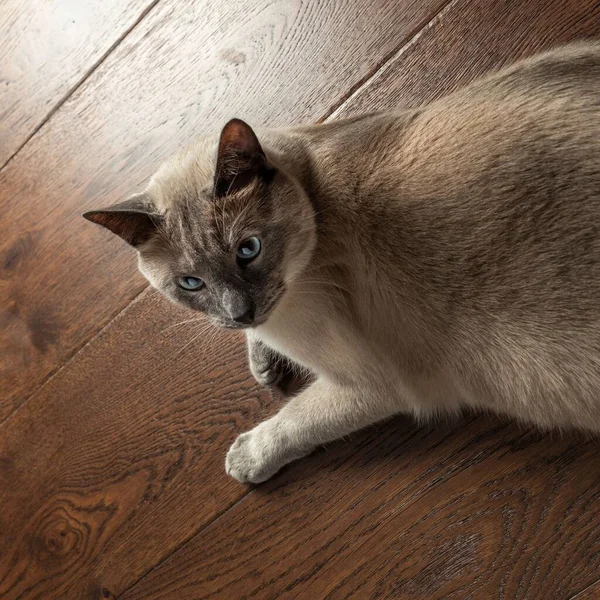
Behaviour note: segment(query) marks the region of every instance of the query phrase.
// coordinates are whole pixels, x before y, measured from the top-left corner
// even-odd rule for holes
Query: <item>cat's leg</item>
[[[250,431],[240,435],[231,447],[226,458],[226,472],[241,482],[262,482],[274,475],[282,466],[313,451],[318,445],[329,442],[399,412],[400,404],[393,394],[386,392],[376,385],[366,387],[343,386],[319,379],[313,385],[288,402],[276,415],[260,424]]]

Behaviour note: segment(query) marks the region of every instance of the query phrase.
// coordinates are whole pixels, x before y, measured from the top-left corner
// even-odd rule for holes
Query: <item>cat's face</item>
[[[110,209],[85,213],[87,218],[108,228],[122,237],[139,251],[139,268],[152,285],[175,302],[205,313],[219,326],[233,328],[256,326],[265,322],[285,293],[287,285],[302,272],[310,260],[316,238],[313,208],[298,182],[268,161],[252,130],[240,121],[234,120],[224,128],[219,143],[207,139],[170,160],[152,179],[146,192]]]

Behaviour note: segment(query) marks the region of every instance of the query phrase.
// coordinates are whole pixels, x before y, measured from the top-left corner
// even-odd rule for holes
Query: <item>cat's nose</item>
[[[240,325],[248,325],[254,322],[255,314],[255,306],[251,297],[247,294],[234,289],[225,289],[222,298],[223,307],[231,320]]]
[[[249,307],[245,312],[238,315],[232,315],[232,319],[237,323],[246,325],[251,324],[254,320],[255,312],[253,307]]]

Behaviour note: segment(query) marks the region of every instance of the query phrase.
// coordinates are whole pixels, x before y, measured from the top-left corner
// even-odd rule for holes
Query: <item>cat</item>
[[[241,482],[261,482],[322,444],[403,411],[419,418],[471,408],[499,413],[542,427],[600,429],[600,43],[581,42],[523,60],[426,106],[360,116],[319,125],[255,131],[239,118],[229,121],[218,135],[205,137],[167,161],[151,179],[146,189],[117,206],[85,213],[85,217],[119,235],[138,251],[139,268],[151,284],[172,300],[207,315],[218,327],[242,329],[246,333],[251,373],[263,386],[276,382],[281,364],[287,359],[313,373],[315,380],[270,418],[237,438],[226,456],[226,471]]]

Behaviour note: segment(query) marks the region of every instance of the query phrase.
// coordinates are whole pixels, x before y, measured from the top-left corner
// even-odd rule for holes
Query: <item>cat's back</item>
[[[600,223],[600,43],[580,43],[518,63],[426,107],[413,123],[402,140],[397,163],[402,195],[397,209],[404,218],[436,226],[441,242],[454,243],[460,251],[467,245],[485,245],[482,251],[493,248],[504,256],[527,250],[544,252],[544,259],[554,259],[556,253],[548,251],[558,246],[562,248],[584,235],[589,249],[591,244],[597,252],[597,269],[600,277],[600,234],[594,234]]]
[[[404,142],[404,153],[409,155],[418,148],[424,161],[432,165],[436,154],[445,152],[447,158],[454,156],[454,162],[464,172],[470,162],[484,160],[486,168],[496,166],[490,161],[505,162],[529,158],[527,165],[536,164],[535,158],[528,150],[542,155],[563,154],[567,150],[583,153],[600,144],[600,43],[575,44],[522,61],[478,81],[427,106],[413,124]],[[518,156],[522,148],[527,156]],[[441,165],[449,168],[450,160]],[[462,159],[471,159],[464,163],[458,163]],[[590,152],[587,158],[596,159]]]
[[[539,92],[549,91],[560,94],[574,88],[590,92],[589,99],[598,99],[598,82],[600,78],[600,41],[591,40],[571,44],[529,57],[488,75],[465,89],[474,92],[495,90],[518,94],[528,90]]]
[[[397,176],[395,200],[387,203],[394,215],[387,215],[387,223],[397,223],[396,234],[403,272],[408,272],[444,310],[492,314],[502,311],[521,323],[543,321],[551,327],[584,321],[595,328],[600,321],[600,43],[579,43],[518,63],[426,107],[414,120],[403,137],[394,168]]]
[[[399,152],[398,203],[390,203],[396,213],[386,222],[396,222],[401,273],[408,275],[419,294],[414,300],[432,307],[434,339],[441,339],[448,350],[447,361],[455,366],[468,399],[544,424],[564,423],[600,427],[598,402],[600,349],[600,43],[574,45],[518,63],[424,108],[408,129]]]

